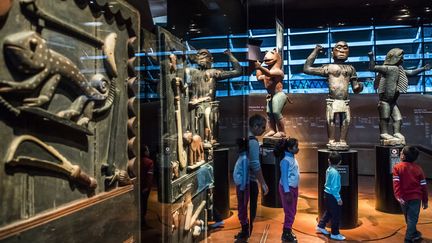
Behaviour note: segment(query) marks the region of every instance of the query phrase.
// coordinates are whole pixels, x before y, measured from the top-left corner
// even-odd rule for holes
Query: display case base
[[[341,188],[340,193],[343,203],[341,211],[340,228],[343,229],[351,229],[359,226],[358,217],[358,180],[357,176],[358,168],[358,164],[357,160],[358,156],[358,152],[352,149],[347,151],[338,151],[342,158],[342,163],[338,166],[338,170],[341,176]],[[319,218],[321,218],[325,210],[323,194],[324,196],[324,188],[326,176],[326,171],[328,167],[328,160],[329,154],[333,151],[326,149],[318,150],[318,208]]]
[[[400,152],[403,147],[402,145],[392,146],[384,146],[380,145],[375,147],[376,149],[375,192],[376,201],[375,205],[375,209],[379,211],[388,213],[397,214],[402,214],[401,208],[399,202],[395,199],[393,189],[393,185],[392,174],[393,166],[400,161]]]

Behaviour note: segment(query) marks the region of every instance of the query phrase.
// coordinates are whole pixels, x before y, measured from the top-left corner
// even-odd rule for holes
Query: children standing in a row
[[[265,129],[265,118],[259,115],[255,115],[249,118],[249,135],[248,139],[243,138],[237,140],[239,152],[239,156],[236,162],[233,175],[236,188],[238,207],[238,217],[242,228],[240,232],[235,236],[236,242],[246,242],[251,234],[253,227],[253,222],[256,216],[258,192],[258,180],[261,185],[264,196],[268,193],[268,188],[264,180],[261,169],[259,159],[259,144],[255,136],[261,135]],[[296,215],[298,198],[298,188],[300,175],[298,163],[294,156],[299,152],[298,144],[298,140],[294,138],[282,139],[279,142],[274,151],[277,158],[282,158],[280,163],[281,175],[279,186],[279,192],[283,207],[285,216],[284,220],[283,231],[281,238],[282,242],[297,242],[296,237],[292,230],[292,226]],[[340,208],[342,204],[339,193],[340,189],[340,176],[338,172],[335,168],[341,161],[341,156],[336,152],[332,152],[329,157],[329,168],[326,173],[325,194],[325,203],[327,210],[316,229],[318,233],[330,234],[325,228],[325,224],[332,219],[332,231],[331,238],[337,240],[343,240],[346,238],[339,233]],[[247,209],[250,198],[250,222],[248,219]]]
[[[249,118],[249,127],[247,143],[247,160],[245,160],[245,154],[240,154],[236,164],[237,169],[234,174],[237,190],[237,195],[239,214],[238,216],[241,224],[242,229],[235,237],[237,242],[247,241],[253,229],[253,223],[256,216],[258,193],[258,181],[260,184],[264,195],[268,194],[268,188],[263,177],[259,159],[259,144],[255,136],[259,136],[264,133],[266,126],[266,119],[260,115],[254,115]],[[248,224],[247,215],[247,209],[248,199],[250,199],[250,221]],[[245,150],[245,145],[246,141],[239,141],[239,150]],[[248,173],[245,172],[245,164],[248,164]],[[242,184],[246,183],[242,190]],[[237,174],[238,170],[243,172]],[[236,184],[241,181],[242,183]],[[238,162],[240,166],[237,166]],[[237,175],[241,174],[241,176]]]
[[[284,156],[280,163],[281,176],[279,186],[279,191],[285,215],[283,230],[281,240],[284,242],[297,242],[296,237],[292,230],[292,226],[295,218],[298,198],[298,188],[300,175],[298,163],[294,156],[299,152],[298,144],[298,140],[294,138],[290,138],[286,139],[282,139],[274,150],[276,157]],[[340,213],[342,202],[340,195],[341,181],[340,175],[336,168],[342,161],[339,153],[335,152],[331,152],[329,156],[329,166],[326,172],[326,179],[324,191],[325,193],[324,197],[326,209],[324,216],[319,223],[316,229],[318,233],[322,233],[326,235],[330,235],[330,238],[336,240],[343,240],[346,238],[339,233],[339,229]],[[325,229],[325,225],[331,220],[332,222],[332,230],[331,234]]]
[[[276,157],[279,158],[284,156],[280,163],[281,176],[279,184],[279,192],[283,207],[285,216],[284,221],[283,228],[283,232],[281,238],[282,241],[293,242],[297,242],[296,236],[292,231],[292,227],[295,217],[297,209],[298,193],[299,176],[300,176],[298,163],[295,158],[295,154],[299,152],[298,144],[298,140],[294,138],[290,138],[286,139],[281,139],[274,151]]]

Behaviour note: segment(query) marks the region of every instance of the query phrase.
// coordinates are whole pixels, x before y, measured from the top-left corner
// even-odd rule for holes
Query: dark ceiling
[[[149,4],[153,5],[153,9],[158,9],[158,12],[152,11],[154,15],[163,15],[166,5],[167,24],[166,28],[179,37],[189,38],[198,36],[227,34],[232,33],[245,33],[248,29],[263,28],[274,28],[276,15],[282,21],[286,27],[311,28],[333,26],[358,26],[374,24],[379,25],[392,24],[390,25],[432,23],[432,0],[426,0],[149,0]],[[128,0],[138,2],[142,5],[143,1],[135,0]]]

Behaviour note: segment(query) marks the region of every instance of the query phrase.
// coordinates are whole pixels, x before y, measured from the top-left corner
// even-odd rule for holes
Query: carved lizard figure
[[[83,95],[79,96],[72,104],[69,109],[58,112],[56,115],[69,119],[75,116],[80,115],[87,101],[103,102],[107,99],[108,93],[107,81],[103,77],[103,75],[98,74],[90,81],[85,77],[71,60],[64,56],[48,48],[44,39],[34,31],[27,31],[14,34],[7,37],[4,42],[4,48],[5,56],[18,71],[31,75],[28,79],[21,81],[10,81],[0,80],[0,93],[19,91],[32,91],[41,87],[38,97],[23,99],[24,106],[40,106],[50,101],[61,79],[65,79],[69,80],[82,91]]]

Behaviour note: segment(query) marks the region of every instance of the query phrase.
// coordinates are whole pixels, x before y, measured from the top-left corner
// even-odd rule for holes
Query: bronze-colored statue
[[[406,93],[408,86],[408,80],[407,76],[414,76],[422,72],[431,69],[428,63],[424,67],[412,70],[405,70],[402,65],[403,63],[403,50],[399,48],[392,48],[387,54],[383,65],[375,65],[372,51],[368,53],[370,61],[369,68],[371,71],[375,71],[379,73],[375,81],[375,87],[377,87],[379,96],[378,108],[380,120],[379,126],[380,130],[381,145],[388,145],[405,144],[405,137],[401,134],[402,116],[398,107],[397,102],[400,93]],[[390,118],[393,122],[393,135],[390,135]]]
[[[264,82],[264,85],[268,93],[266,100],[267,100],[267,106],[266,110],[268,117],[268,126],[271,130],[263,136],[272,137],[285,137],[284,119],[282,112],[287,100],[287,97],[283,91],[283,82],[284,74],[282,68],[282,62],[280,54],[274,49],[267,52],[264,58],[264,62],[267,66],[267,68],[262,66],[259,62],[255,62],[256,74],[257,80]]]
[[[335,44],[332,52],[334,61],[334,63],[322,65],[321,67],[311,67],[318,55],[323,50],[322,46],[317,45],[307,59],[304,65],[304,73],[314,75],[318,75],[327,78],[329,89],[329,97],[327,100],[326,114],[327,122],[327,130],[329,140],[327,146],[329,149],[340,150],[348,150],[349,148],[347,141],[348,128],[350,123],[350,110],[348,96],[348,87],[351,82],[353,93],[360,93],[363,89],[363,85],[358,82],[355,68],[351,65],[343,63],[347,60],[349,53],[349,49],[348,44],[344,41],[340,41]],[[339,114],[340,124],[340,141],[336,143],[335,134],[335,124],[336,114]]]
[[[200,49],[197,53],[196,57],[196,61],[198,65],[198,69],[192,68],[186,68],[186,74],[190,79],[191,85],[190,96],[192,105],[201,101],[211,101],[215,100],[216,86],[216,81],[237,77],[241,75],[242,71],[240,64],[238,61],[228,49],[223,53],[228,56],[230,61],[233,66],[233,69],[228,71],[212,68],[213,61],[213,57],[211,53],[206,49]]]
[[[190,85],[189,94],[190,92],[190,106],[194,109],[201,105],[204,107],[200,107],[204,114],[194,114],[197,117],[204,115],[204,131],[204,138],[206,145],[217,142],[213,131],[216,127],[218,115],[212,113],[217,112],[217,103],[210,103],[215,100],[216,88],[216,81],[237,77],[242,74],[242,69],[238,61],[228,49],[223,53],[228,56],[233,68],[232,70],[223,70],[212,68],[213,61],[213,57],[207,49],[201,49],[197,52],[196,61],[198,65],[198,68],[186,68],[186,76]],[[197,124],[191,128],[196,130]],[[193,121],[199,119],[191,119]]]

